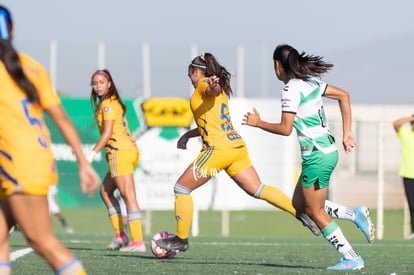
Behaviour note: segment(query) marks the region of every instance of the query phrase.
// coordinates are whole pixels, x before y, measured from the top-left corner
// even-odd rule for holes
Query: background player
[[[61,209],[58,201],[57,194],[58,190],[56,185],[53,185],[49,187],[49,191],[47,196],[48,200],[49,211],[50,215],[51,215],[57,218],[66,233],[70,234],[74,233],[73,229],[70,227],[66,220],[66,219],[61,211]]]
[[[126,107],[123,103],[111,75],[108,70],[98,70],[91,76],[91,83],[92,87],[91,96],[91,101],[94,113],[99,129],[101,135],[88,157],[89,161],[92,161],[97,152],[105,148],[107,162],[109,170],[106,174],[100,189],[100,195],[107,208],[110,219],[115,232],[115,235],[107,248],[110,250],[118,250],[130,252],[145,252],[146,249],[142,234],[142,217],[136,195],[134,178],[133,174],[139,160],[139,151],[134,138],[131,134],[126,117]],[[114,194],[117,188],[127,208],[127,220],[132,238],[132,241],[128,243],[128,238],[124,230],[122,214],[119,201]]]

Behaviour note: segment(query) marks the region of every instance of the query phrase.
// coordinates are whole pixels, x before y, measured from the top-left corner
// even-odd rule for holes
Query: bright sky
[[[322,79],[329,83],[341,87],[350,92],[352,101],[356,103],[391,104],[412,104],[414,100],[413,93],[403,80],[414,74],[414,67],[411,52],[414,47],[414,24],[413,19],[414,1],[407,0],[399,1],[358,0],[338,1],[327,0],[295,1],[260,0],[256,1],[228,0],[215,0],[200,2],[186,0],[166,1],[154,0],[150,1],[132,0],[113,1],[105,0],[74,0],[70,1],[40,0],[35,1],[7,0],[1,3],[11,9],[16,25],[15,46],[20,50],[28,53],[37,59],[49,69],[49,42],[53,39],[58,42],[58,65],[57,90],[75,96],[90,96],[89,78],[97,65],[97,44],[103,41],[107,46],[107,68],[111,71],[122,94],[129,97],[142,95],[142,69],[140,47],[144,42],[151,46],[151,85],[153,95],[189,96],[190,90],[186,69],[191,58],[190,47],[195,44],[200,51],[209,51],[216,55],[221,63],[237,76],[236,48],[244,45],[246,57],[245,88],[247,97],[280,96],[281,83],[275,79],[271,62],[274,47],[281,43],[288,43],[302,51],[323,56],[335,65],[334,69]]]

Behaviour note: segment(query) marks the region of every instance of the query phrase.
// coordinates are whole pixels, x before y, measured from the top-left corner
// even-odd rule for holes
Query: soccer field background
[[[324,269],[328,266],[336,264],[341,256],[321,237],[315,237],[293,217],[281,211],[235,211],[230,213],[230,237],[221,237],[221,211],[200,211],[200,236],[190,238],[190,247],[188,251],[178,253],[175,258],[163,260],[154,258],[149,249],[151,234],[144,236],[148,251],[144,253],[128,253],[116,251],[107,251],[106,247],[113,235],[106,211],[99,208],[87,209],[64,209],[68,221],[75,231],[72,235],[65,234],[57,221],[53,217],[53,227],[59,239],[79,257],[90,274],[321,274],[337,274]],[[360,231],[349,221],[339,221],[340,226],[353,247],[365,260],[366,268],[358,273],[365,274],[413,274],[414,241],[403,240],[402,226],[403,212],[398,210],[385,211],[385,227],[383,240],[377,240],[373,245],[369,245]],[[13,274],[52,274],[51,268],[35,253],[30,253],[13,260]],[[164,230],[176,231],[173,211],[153,211],[152,216],[152,232]],[[11,249],[12,254],[28,248],[21,233],[16,232],[10,235]],[[375,223],[375,210],[371,214]]]

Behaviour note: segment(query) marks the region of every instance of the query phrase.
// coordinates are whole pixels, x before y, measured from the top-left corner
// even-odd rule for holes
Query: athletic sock
[[[57,269],[55,273],[58,275],[74,275],[72,274],[81,275],[85,275],[87,274],[83,267],[82,263],[75,257],[75,258],[68,263],[66,264],[62,267],[58,269]]]
[[[108,209],[108,215],[110,219],[112,225],[116,234],[121,234],[119,233],[123,232],[123,227],[121,211],[119,205],[117,206],[109,206]]]
[[[343,234],[342,231],[338,225],[335,221],[331,221],[326,227],[321,230],[323,237],[334,246],[337,251],[343,255],[343,258],[348,259],[356,259],[358,256],[349,243]]]
[[[254,196],[257,198],[261,199],[266,201],[272,205],[281,209],[293,215],[294,216],[296,215],[296,211],[293,206],[292,203],[291,199],[279,189],[276,187],[262,184],[259,188]]]
[[[175,216],[177,223],[177,230],[176,235],[182,239],[186,239],[188,238],[192,220],[193,212],[193,203],[192,196],[189,194],[175,194]]]
[[[130,233],[131,233],[132,241],[139,241],[143,240],[142,227],[142,216],[140,210],[136,210],[138,211],[128,212],[128,222]]]
[[[11,274],[11,269],[12,265],[11,262],[0,262],[0,274],[9,275]]]
[[[331,217],[335,219],[350,220],[350,221],[355,222],[355,213],[353,209],[339,204],[333,202],[328,200],[325,200],[325,210]]]

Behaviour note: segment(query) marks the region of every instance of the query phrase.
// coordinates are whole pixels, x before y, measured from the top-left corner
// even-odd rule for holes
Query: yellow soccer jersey
[[[406,127],[402,126],[399,130],[397,134],[400,140],[402,145],[401,150],[402,150],[401,163],[399,173],[400,171],[400,176],[408,178],[414,179],[414,133],[411,128],[412,127]]]
[[[103,100],[99,105],[97,116],[97,121],[100,132],[102,133],[104,129],[104,120],[114,120],[113,129],[111,137],[106,146],[107,146],[106,150],[117,149],[127,149],[136,146],[134,137],[131,135],[126,118],[125,114],[120,103],[115,97],[111,97]]]
[[[25,94],[15,83],[6,70],[4,64],[0,62],[0,89],[2,93],[0,100],[0,182],[2,195],[9,195],[16,191],[22,191],[29,194],[48,194],[48,185],[57,183],[57,172],[52,150],[50,144],[50,134],[44,122],[43,111],[49,108],[60,104],[60,100],[53,88],[46,70],[37,62],[24,54],[19,54],[19,58],[24,71],[26,75],[36,88],[39,94],[41,106],[29,102]]]
[[[223,147],[238,147],[245,144],[241,137],[233,127],[230,117],[228,99],[227,95],[223,92],[218,96],[216,97],[208,95],[205,92],[208,86],[207,78],[203,78],[198,81],[197,86],[191,98],[190,103],[194,118],[203,141],[203,149],[214,146]]]

